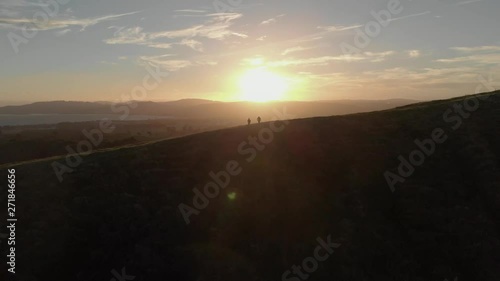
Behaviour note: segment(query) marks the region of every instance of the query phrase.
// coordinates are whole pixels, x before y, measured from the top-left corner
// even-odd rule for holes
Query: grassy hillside
[[[237,148],[251,136],[258,136],[270,123],[210,132],[141,147],[91,155],[59,184],[49,161],[16,167],[17,184],[18,250],[17,268],[19,280],[112,280],[112,269],[121,272],[122,267],[137,280],[282,280],[282,274],[312,255],[320,239],[328,238],[341,245],[309,275],[307,280],[455,280],[500,280],[500,130],[500,93],[496,92],[485,100],[479,100],[479,106],[457,127],[459,113],[448,114],[448,123],[442,117],[455,104],[463,104],[463,99],[425,103],[379,112],[321,118],[303,119],[274,125],[286,127],[249,162],[250,153],[239,153]],[[186,224],[178,206],[182,203],[193,207],[193,187],[201,190],[212,180],[209,173],[224,170],[230,161],[237,161],[242,171],[198,214],[190,216],[190,225]],[[398,182],[392,192],[383,174],[388,170],[397,175],[400,154],[406,159],[418,147],[413,141],[431,138],[435,128],[442,128],[448,138],[403,182]]]

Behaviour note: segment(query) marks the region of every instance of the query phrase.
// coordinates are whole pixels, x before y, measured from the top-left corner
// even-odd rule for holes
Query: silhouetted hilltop
[[[336,243],[326,260],[316,262],[316,269],[307,273],[308,280],[397,280],[420,281],[467,280],[483,281],[500,280],[500,167],[498,163],[500,152],[500,92],[445,101],[431,102],[380,112],[296,120],[226,129],[138,147],[90,155],[59,183],[50,161],[16,166],[18,226],[18,280],[110,280],[112,268],[119,272],[123,269],[138,280],[301,280],[296,273],[284,273],[310,257],[314,257],[319,238]],[[219,171],[235,174],[225,188],[219,188],[220,193],[203,200],[193,189],[202,192],[215,176],[223,187],[228,180]],[[180,204],[196,209],[186,222],[179,208]],[[392,175],[392,185],[385,180],[389,171]],[[212,184],[207,194],[217,192]],[[253,145],[250,137],[257,138],[258,145]]]
[[[13,106],[8,106],[0,107],[0,114],[98,114],[103,112],[107,109],[109,114],[109,106],[103,103],[83,102],[61,101],[52,101],[48,102],[38,102],[30,104],[25,105]]]

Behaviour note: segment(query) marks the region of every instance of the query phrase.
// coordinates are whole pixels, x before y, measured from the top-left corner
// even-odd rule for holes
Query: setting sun
[[[263,102],[282,99],[289,87],[287,79],[264,68],[258,68],[247,71],[242,77],[239,84],[241,91],[241,99],[249,101],[259,102]]]

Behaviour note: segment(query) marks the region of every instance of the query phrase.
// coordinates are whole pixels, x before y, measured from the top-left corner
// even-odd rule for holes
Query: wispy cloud
[[[334,86],[336,90],[347,89],[349,93],[352,89],[361,88],[368,88],[372,91],[376,91],[386,92],[392,90],[386,85],[395,85],[393,84],[404,85],[397,89],[399,90],[403,87],[409,90],[415,90],[425,88],[429,88],[436,89],[441,87],[447,90],[452,84],[476,83],[477,75],[477,69],[470,67],[444,68],[417,68],[413,69],[402,67],[391,68],[352,73],[339,72],[315,73],[304,73],[310,80],[311,87],[321,88],[325,87]]]
[[[409,50],[405,52],[409,55],[408,56],[412,58],[416,58],[421,56],[421,54],[420,50]]]
[[[365,52],[364,54],[370,62],[381,62],[385,60],[386,58],[387,57],[395,54],[395,52],[393,51],[387,51],[385,52]]]
[[[104,61],[100,61],[100,63],[104,64],[113,65],[117,65],[117,63],[115,62],[111,62],[103,60]]]
[[[199,52],[204,52],[203,43],[195,38],[200,38],[220,40],[233,36],[246,38],[248,36],[230,30],[233,21],[241,17],[241,14],[231,13],[208,14],[207,16],[211,18],[206,23],[182,29],[156,32],[145,32],[142,27],[124,28],[119,28],[112,38],[104,40],[107,44],[130,44],[143,45],[155,48],[169,48],[176,45],[186,46]],[[159,42],[159,40],[170,40],[172,42]]]
[[[278,21],[278,19],[285,16],[285,14],[280,14],[282,15],[279,15],[273,18],[266,20],[262,21],[261,24],[262,25],[266,25],[274,23]]]
[[[132,28],[120,28],[114,33],[114,37],[109,39],[103,40],[108,44],[142,44],[147,42],[147,34],[143,32],[143,28],[139,27],[134,27]]]
[[[57,31],[55,32],[56,36],[61,37],[59,36],[63,36],[69,33],[70,31],[71,33],[71,29],[62,29],[64,30]]]
[[[317,57],[298,59],[292,59],[280,60],[267,63],[267,65],[274,67],[299,66],[324,66],[328,65],[332,62],[338,61],[349,62],[355,62],[362,61],[375,62],[373,63],[384,61],[386,57],[394,54],[396,52],[390,51],[385,52],[381,52],[377,53],[371,52],[366,52],[362,54],[347,56],[343,55],[337,56],[327,56]]]
[[[47,6],[47,4],[45,3],[38,2],[34,2],[22,0],[2,0],[2,2],[0,2],[0,6],[7,7],[38,7]]]
[[[23,19],[11,18],[0,18],[0,25],[9,28],[13,28],[17,29],[22,28],[42,30],[62,29],[74,26],[79,26],[83,32],[87,27],[96,25],[102,22],[115,20],[121,17],[132,15],[139,12],[132,12],[130,13],[120,14],[103,16],[103,17],[79,19],[75,18],[53,19],[44,24],[40,24],[32,19],[22,18]]]
[[[179,10],[175,10],[175,12],[190,13],[206,13],[206,11],[204,10],[188,9],[183,9]]]
[[[20,14],[20,12],[9,9],[0,8],[0,17],[12,17],[10,18],[18,17]]]
[[[331,62],[336,61],[346,61],[348,57],[342,56],[323,56],[321,57],[316,57],[300,59],[294,59],[282,60],[270,62],[267,64],[273,67],[277,67],[298,66],[323,66],[327,65]],[[363,60],[363,58],[357,57],[353,57],[352,60]]]
[[[500,54],[498,53],[493,53],[489,54],[475,54],[467,56],[456,57],[447,59],[440,59],[436,60],[437,62],[446,63],[458,63],[465,62],[469,63],[490,64],[500,64]]]
[[[482,0],[470,0],[468,1],[462,1],[455,4],[458,5],[464,5],[476,3],[478,2],[482,2]]]
[[[150,47],[155,48],[168,49],[172,47],[172,44],[168,43],[163,43],[155,42],[148,37],[150,37],[147,33],[143,32],[143,28],[140,27],[126,28],[121,27],[114,33],[114,37],[104,40],[104,42],[111,45],[120,44],[130,44],[141,45]],[[112,28],[118,28],[116,27],[109,27]]]
[[[285,56],[289,54],[294,53],[311,49],[313,49],[313,47],[306,47],[299,46],[295,47],[289,48],[284,51],[283,51],[281,55]]]
[[[495,52],[500,51],[500,46],[477,46],[473,47],[452,47],[451,49],[456,51],[463,52],[488,52],[490,51]]]
[[[436,62],[447,63],[462,63],[466,62],[468,63],[491,64],[496,64],[500,63],[500,46],[476,46],[472,47],[455,47],[449,48],[463,55],[451,58],[441,59],[436,60]]]
[[[169,71],[177,71],[183,68],[191,66],[192,64],[190,61],[186,60],[179,60],[171,59],[171,57],[175,55],[169,54],[165,55],[157,56],[142,56],[138,59],[141,63],[152,64],[160,66],[165,69]]]
[[[194,50],[199,52],[203,52],[203,45],[201,42],[191,39],[184,39],[178,44],[181,45],[186,46]]]
[[[248,37],[247,35],[235,32],[229,29],[231,26],[233,21],[242,17],[242,14],[236,13],[218,13],[208,15],[211,19],[203,24],[196,25],[188,28],[152,33],[151,36],[152,39],[163,38],[187,38],[202,37],[211,39],[222,40],[228,37],[235,36],[244,38]]]
[[[172,44],[170,43],[150,43],[152,44],[147,44],[148,47],[162,49],[168,49],[172,48]]]
[[[423,12],[414,14],[407,15],[399,17],[393,18],[387,21],[390,21],[388,22],[396,21],[409,18],[423,16],[423,15],[427,15],[431,13],[431,11],[427,11]]]
[[[209,12],[201,9],[179,9],[181,10],[177,10],[173,11],[176,13],[172,16],[175,18],[200,18],[209,16]]]
[[[412,83],[424,83],[429,84],[449,82],[450,83],[460,83],[468,80],[473,81],[477,76],[477,71],[475,68],[467,67],[445,68],[434,68],[412,69],[398,67],[389,69],[370,71],[366,71],[362,73],[365,78],[375,80],[403,80],[412,81]]]
[[[323,26],[319,26],[316,28],[323,30],[327,32],[339,32],[354,29],[362,27],[363,25],[358,24],[354,24],[354,25],[345,26],[341,25]]]
[[[316,27],[321,30],[323,30],[323,32],[339,32],[351,30],[363,27],[365,25],[361,24],[353,24],[349,25],[341,25],[321,26]],[[426,15],[431,13],[431,11],[425,11],[425,12],[414,14],[402,16],[400,17],[392,18],[388,20],[389,22],[396,21],[408,18],[421,16]]]
[[[141,56],[139,62],[144,63],[157,65],[170,72],[175,72],[185,68],[196,66],[212,66],[217,65],[217,62],[210,60],[197,60],[175,59],[171,58],[175,56],[171,54],[156,56]]]

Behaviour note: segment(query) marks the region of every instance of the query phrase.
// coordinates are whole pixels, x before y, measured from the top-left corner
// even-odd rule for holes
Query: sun
[[[239,84],[241,92],[241,98],[244,100],[256,102],[264,102],[283,99],[289,87],[287,79],[264,68],[249,69],[241,78]]]

